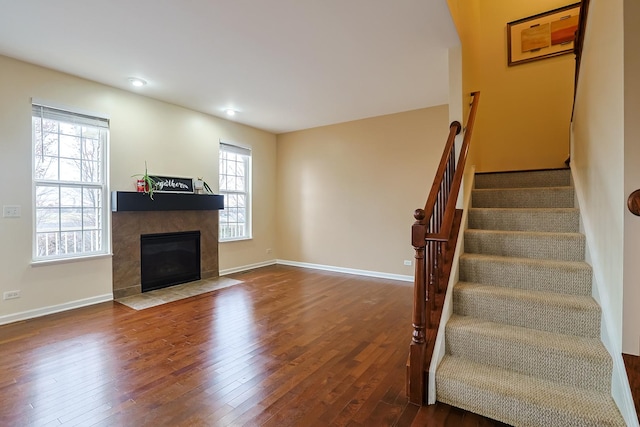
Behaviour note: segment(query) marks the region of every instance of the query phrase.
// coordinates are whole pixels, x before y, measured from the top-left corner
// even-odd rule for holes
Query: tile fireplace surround
[[[141,293],[140,258],[140,234],[166,233],[199,230],[201,234],[201,278],[206,279],[219,276],[218,255],[218,210],[163,210],[159,211],[151,210],[122,211],[120,210],[112,212],[112,242],[113,258],[112,262],[113,276],[113,295],[114,299]]]

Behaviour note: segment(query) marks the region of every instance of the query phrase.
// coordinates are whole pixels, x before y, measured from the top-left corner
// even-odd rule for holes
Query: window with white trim
[[[251,196],[250,192],[251,186],[251,150],[246,148],[221,142],[219,152],[219,193],[224,196],[224,210],[220,210],[219,223],[219,241],[226,241],[251,239]]]
[[[109,131],[108,119],[80,114],[40,105],[32,104],[34,224],[33,259],[39,261],[83,257],[108,253],[107,208],[106,156]]]

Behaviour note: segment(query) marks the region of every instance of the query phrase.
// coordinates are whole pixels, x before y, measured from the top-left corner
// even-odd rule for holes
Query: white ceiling
[[[284,132],[448,103],[448,72],[447,49],[460,43],[445,0],[17,0],[0,0],[0,54],[26,61],[221,117],[227,107],[239,111],[232,120],[276,133]],[[148,80],[147,86],[137,89],[130,86],[127,79],[133,76]]]

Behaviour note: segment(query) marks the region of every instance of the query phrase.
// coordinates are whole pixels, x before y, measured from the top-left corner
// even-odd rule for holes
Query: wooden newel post
[[[426,343],[426,329],[428,318],[426,314],[427,293],[426,288],[426,272],[425,255],[427,227],[425,223],[425,213],[423,209],[417,209],[414,214],[416,221],[412,227],[412,245],[415,251],[415,270],[413,311],[412,322],[413,328],[412,341],[410,347],[408,382],[409,401],[415,404],[422,405],[425,400],[426,393],[424,369],[424,362]]]

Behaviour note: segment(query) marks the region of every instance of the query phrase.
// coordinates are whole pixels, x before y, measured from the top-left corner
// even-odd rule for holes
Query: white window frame
[[[252,165],[252,153],[250,148],[226,142],[220,141],[219,150],[219,193],[224,196],[224,210],[220,211],[219,222],[219,242],[226,242],[252,239]],[[223,157],[225,153],[240,156],[244,159],[244,188],[228,189],[225,184],[225,179],[240,176],[235,174],[230,170],[224,170],[226,161]],[[239,233],[233,231],[233,227],[230,222],[223,220],[235,209],[241,209],[241,207],[231,206],[233,196],[244,196],[245,202],[244,210],[245,208],[244,234]],[[242,224],[242,222],[233,222],[237,226]]]
[[[33,99],[32,104],[32,197],[33,221],[32,260],[34,264],[75,260],[104,256],[110,254],[110,221],[109,212],[110,200],[108,188],[109,118],[102,115],[74,110],[67,107],[59,107]],[[51,120],[67,124],[80,125],[84,127],[99,129],[97,138],[90,138],[99,141],[98,160],[84,159],[82,150],[79,158],[65,157],[60,151],[61,131],[54,139],[58,145],[57,152],[44,154],[43,145],[38,155],[37,144],[43,144],[42,139],[36,141],[36,124],[39,119],[41,126],[44,120]],[[80,162],[97,163],[100,170],[92,182],[85,179],[80,165],[80,179],[64,180],[60,177],[60,164],[63,160]],[[38,225],[39,212],[46,209],[53,211],[57,209],[58,225],[49,232],[42,230]],[[50,177],[35,176],[39,158],[43,159],[47,157],[53,162],[57,162],[57,177]],[[38,206],[38,190],[44,187],[53,188],[54,196],[57,190],[58,201],[47,206]],[[63,227],[63,210],[73,209],[82,217],[80,227]],[[65,206],[62,195],[65,190],[80,194],[80,202],[72,207]],[[51,238],[54,247],[66,246],[62,254],[56,250],[49,254],[48,249],[43,252],[39,251],[39,238],[43,238],[47,241],[46,248]],[[93,201],[94,205],[86,204],[86,198],[92,192],[97,195],[99,202]],[[94,225],[85,225],[86,215],[94,215]],[[82,142],[87,143],[88,138]]]

